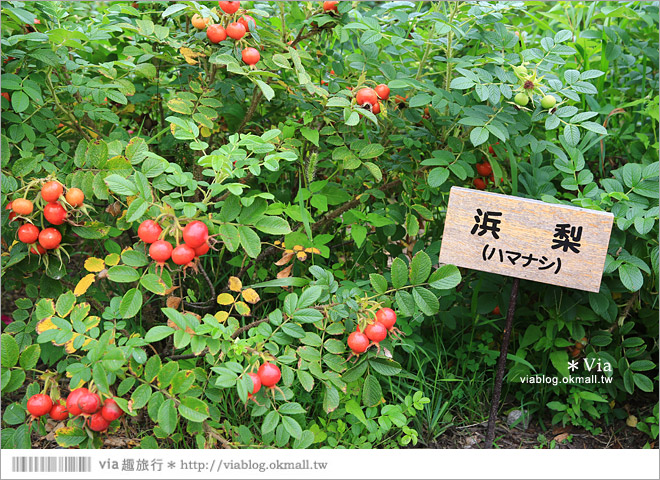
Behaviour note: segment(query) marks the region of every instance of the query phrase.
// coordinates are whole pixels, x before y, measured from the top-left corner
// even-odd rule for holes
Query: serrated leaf
[[[368,407],[372,407],[376,406],[381,403],[382,398],[383,398],[381,385],[377,379],[374,375],[368,375],[365,379],[362,391],[362,401],[364,405]]]
[[[388,285],[387,281],[383,275],[377,274],[370,274],[369,276],[371,284],[375,292],[381,294],[387,291]]]
[[[396,289],[402,288],[404,286],[408,283],[408,270],[406,265],[404,261],[399,258],[395,258],[392,263],[391,268],[391,275],[393,287]]]
[[[411,284],[416,285],[422,284],[426,281],[430,274],[432,265],[431,260],[428,255],[423,251],[419,251],[414,257],[410,265],[410,280]]]

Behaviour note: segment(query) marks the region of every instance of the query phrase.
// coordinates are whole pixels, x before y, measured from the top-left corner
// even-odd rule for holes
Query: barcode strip
[[[25,456],[12,457],[12,472],[18,472],[22,473],[27,472],[91,472],[91,457],[84,456],[70,457]]]

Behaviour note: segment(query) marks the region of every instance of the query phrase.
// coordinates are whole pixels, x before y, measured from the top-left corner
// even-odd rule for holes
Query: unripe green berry
[[[529,97],[525,94],[521,92],[521,93],[516,94],[514,98],[515,103],[519,105],[520,106],[526,106],[529,102]]]
[[[546,109],[550,109],[554,107],[555,106],[557,101],[555,97],[551,95],[547,95],[542,98],[541,103],[542,108]]]

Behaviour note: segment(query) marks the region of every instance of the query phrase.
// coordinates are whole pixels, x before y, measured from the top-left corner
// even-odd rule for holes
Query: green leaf
[[[297,439],[301,438],[302,433],[302,429],[299,424],[296,420],[290,417],[285,415],[286,416],[282,416],[282,423],[287,432],[293,437]]]
[[[368,375],[365,379],[363,388],[362,393],[362,402],[365,406],[369,407],[373,407],[377,405],[381,402],[383,396],[382,393],[382,389],[380,383],[374,375]]]
[[[38,361],[41,354],[41,348],[39,344],[34,344],[29,346],[22,352],[20,356],[19,363],[20,367],[26,370],[33,369],[36,365]],[[4,362],[4,356],[2,360],[2,365],[6,366]],[[1,347],[4,349],[4,339]]]
[[[411,294],[404,290],[398,290],[395,295],[395,299],[398,309],[403,316],[410,317],[414,315],[415,311],[415,302]]]
[[[117,265],[108,269],[107,275],[109,280],[119,283],[131,283],[136,281],[140,279],[140,273],[136,269],[129,266],[121,265]]]
[[[374,370],[379,373],[386,376],[392,376],[397,375],[401,372],[402,368],[400,364],[394,360],[382,357],[374,357],[369,360],[369,363]]]
[[[398,289],[404,286],[408,283],[408,270],[406,265],[404,261],[399,258],[395,258],[392,263],[391,270],[391,275],[393,287],[396,289]]]
[[[11,335],[7,334],[2,334],[0,337],[0,346],[1,344],[0,353],[1,365],[5,368],[10,368],[14,367],[17,363],[19,358],[19,347],[16,341]]]
[[[470,139],[472,143],[475,147],[480,145],[484,143],[488,140],[489,136],[489,132],[486,128],[480,127],[476,127],[471,130],[470,135]]]
[[[275,93],[273,89],[267,84],[263,81],[258,79],[254,79],[255,83],[258,85],[267,101],[271,101],[275,94]]]
[[[12,108],[16,113],[20,113],[24,111],[29,107],[30,101],[28,96],[22,91],[17,91],[12,94],[11,99]]]
[[[105,182],[109,189],[113,192],[120,195],[131,196],[138,194],[138,190],[135,184],[131,181],[121,176],[116,174],[112,174],[105,178]]]
[[[624,263],[618,267],[619,276],[623,284],[629,291],[633,292],[639,290],[643,285],[643,276],[640,269],[635,265],[628,263]]]
[[[319,298],[323,292],[323,287],[316,285],[307,288],[302,292],[299,298],[297,303],[296,308],[300,309],[308,307],[314,304]]]
[[[145,336],[145,341],[150,343],[155,342],[161,340],[174,333],[174,329],[167,326],[162,325],[153,327],[149,330]]]
[[[447,168],[443,167],[437,167],[430,171],[427,179],[429,186],[435,188],[439,187],[445,183],[449,176],[450,172]]]
[[[645,392],[652,392],[654,387],[652,381],[646,375],[638,373],[633,373],[633,379],[636,386]]]
[[[313,376],[309,373],[305,371],[301,370],[297,370],[297,376],[300,383],[305,390],[309,392],[313,389],[314,385],[314,380]]]
[[[63,318],[68,316],[76,302],[76,298],[72,291],[67,291],[67,292],[59,296],[56,305],[56,310],[58,315]]]
[[[252,258],[256,258],[261,252],[261,242],[259,237],[254,230],[241,224],[238,228],[238,232],[240,236],[240,243],[243,248],[248,255]]]
[[[152,382],[156,377],[160,371],[162,364],[160,357],[157,355],[152,355],[147,361],[144,368],[144,379],[148,382]]]
[[[324,392],[323,403],[323,408],[326,413],[330,413],[334,411],[339,405],[339,394],[336,388],[332,385],[326,384]]]
[[[265,435],[275,430],[280,421],[280,414],[275,410],[271,410],[264,419],[261,430],[263,435]]]
[[[313,144],[318,147],[319,145],[319,131],[315,129],[312,129],[308,127],[301,127],[300,132],[303,136],[304,137]]]
[[[348,413],[354,415],[360,422],[366,426],[368,425],[367,420],[361,408],[355,400],[351,398],[346,404],[345,408]]]
[[[388,285],[387,281],[383,275],[371,273],[369,276],[371,284],[375,292],[381,294],[387,291]]]
[[[164,295],[167,290],[167,286],[164,282],[161,277],[155,274],[148,274],[140,279],[140,283],[143,287],[152,292],[160,295]]]
[[[460,282],[462,278],[459,269],[453,265],[443,265],[435,271],[433,273],[429,279],[429,285],[433,288],[441,290],[447,290],[456,287]]]
[[[429,290],[423,287],[413,287],[413,297],[415,302],[419,308],[425,315],[429,316],[433,315],[437,313],[439,309],[439,302],[436,296]]]
[[[414,257],[410,266],[410,280],[411,284],[416,285],[422,284],[426,281],[430,274],[432,265],[431,260],[428,255],[423,251],[419,251]]]
[[[93,374],[92,377],[96,385],[99,389],[101,393],[108,394],[110,393],[109,389],[109,385],[107,377],[107,373],[103,367],[101,363],[94,363],[92,370]]]
[[[562,349],[550,353],[550,358],[553,365],[557,370],[563,377],[569,377],[568,362],[568,353]]]
[[[178,410],[182,417],[194,422],[202,422],[208,418],[209,418],[209,409],[207,404],[201,400],[193,397],[182,397]]]
[[[132,409],[137,410],[143,408],[148,402],[151,397],[152,389],[150,385],[146,384],[142,384],[134,390],[131,396],[132,403]]]
[[[159,426],[163,429],[163,431],[169,435],[175,431],[178,421],[178,417],[176,408],[173,399],[168,399],[163,402],[159,409],[157,417]]]
[[[138,314],[142,306],[143,300],[142,292],[138,288],[134,288],[127,291],[122,298],[119,308],[119,312],[124,319],[133,317]]]
[[[287,221],[281,217],[271,216],[263,216],[259,218],[255,224],[255,228],[265,233],[273,235],[285,235],[291,233],[291,229]]]
[[[359,159],[369,159],[378,157],[384,153],[384,147],[380,144],[368,144],[360,150],[359,155]]]
[[[148,209],[149,205],[143,198],[139,197],[132,201],[127,211],[126,216],[126,220],[129,222],[133,222],[141,219]]]

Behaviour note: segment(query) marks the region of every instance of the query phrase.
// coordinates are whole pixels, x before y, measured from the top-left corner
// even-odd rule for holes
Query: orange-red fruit
[[[242,58],[245,63],[249,65],[255,65],[260,59],[260,55],[259,51],[252,47],[246,47],[242,52]]]
[[[209,251],[210,247],[209,243],[205,243],[200,246],[194,249],[195,251],[195,256],[199,257],[205,254]]]
[[[65,197],[67,202],[72,206],[75,207],[81,206],[83,203],[85,198],[83,192],[78,188],[72,188],[68,189]]]
[[[384,84],[379,84],[374,89],[376,93],[381,100],[388,100],[390,92],[390,90],[388,86]]]
[[[377,114],[379,114],[381,111],[380,103],[378,102],[372,106],[372,113]]]
[[[50,181],[45,183],[42,187],[41,192],[42,197],[45,202],[53,202],[57,201],[63,192],[63,186],[59,182],[55,181]]]
[[[241,23],[237,22],[231,22],[226,28],[226,32],[229,37],[233,39],[238,40],[242,38],[246,34],[246,30],[245,26]]]
[[[46,251],[40,244],[34,244],[30,249],[30,253],[37,255],[42,255],[47,252]]]
[[[144,220],[138,228],[138,235],[141,240],[146,243],[153,243],[157,241],[159,237],[162,232],[162,228],[153,220]]]
[[[41,231],[38,239],[40,244],[44,249],[48,250],[57,248],[60,244],[62,239],[61,233],[55,228],[50,227]]]
[[[9,93],[7,92],[2,92],[0,95],[6,99],[9,102],[11,98]]]
[[[488,161],[484,161],[483,163],[479,163],[476,165],[476,169],[479,175],[486,177],[492,174],[492,167]]]
[[[376,323],[370,324],[366,327],[364,332],[369,340],[373,341],[374,343],[378,343],[386,338],[387,334],[387,330],[385,326],[377,322]]]
[[[199,247],[208,241],[208,228],[203,222],[195,220],[197,221],[190,222],[183,230],[183,239],[186,244],[193,249]]]
[[[227,33],[225,29],[222,25],[216,24],[211,24],[207,29],[206,34],[207,32],[207,37],[212,43],[216,44],[223,41],[227,38]]]
[[[67,213],[63,206],[58,202],[51,202],[46,205],[43,210],[44,218],[49,222],[54,225],[61,225],[66,220]]]
[[[347,342],[349,347],[353,352],[355,354],[359,354],[364,353],[367,349],[369,345],[369,338],[363,333],[359,331],[355,331],[350,334]]]
[[[358,104],[363,106],[368,103],[374,106],[378,101],[378,97],[374,89],[366,87],[359,90],[356,95],[356,100]]]
[[[69,413],[74,416],[79,416],[82,412],[78,405],[78,401],[81,396],[89,393],[89,389],[83,387],[72,390],[66,400],[66,408]]]
[[[500,309],[500,308],[501,307],[497,306],[493,309],[492,313],[496,315],[500,315],[501,314]]]
[[[9,216],[9,220],[11,221],[16,217],[16,213],[13,212],[12,209],[13,202],[8,202],[8,203],[5,208],[5,210],[10,210]]]
[[[171,255],[173,262],[177,265],[186,265],[190,263],[194,259],[195,255],[195,250],[187,244],[182,244],[174,248]]]
[[[100,413],[104,419],[110,422],[119,418],[123,415],[123,412],[114,399],[110,398],[105,400]]]
[[[42,394],[36,394],[28,399],[27,404],[27,409],[29,413],[35,417],[39,417],[45,415],[49,413],[51,409],[53,404],[51,399],[48,395]]]
[[[396,312],[390,308],[380,308],[376,313],[376,321],[384,326],[387,330],[391,330],[396,322],[397,318]]]
[[[33,211],[33,203],[29,200],[23,198],[19,198],[12,202],[12,209],[16,214],[21,215],[30,215]]]
[[[32,244],[36,242],[38,238],[40,233],[39,228],[32,224],[28,223],[19,227],[18,232],[18,237],[20,241],[26,244]]]
[[[82,413],[89,414],[93,414],[99,411],[101,407],[101,402],[99,397],[96,393],[87,392],[79,396],[77,404]]]
[[[240,6],[240,2],[238,1],[219,1],[219,7],[227,14],[233,14],[238,10]]]
[[[324,1],[323,3],[323,7],[324,11],[337,11],[337,7],[338,1]]]
[[[255,22],[254,18],[249,15],[244,15],[237,21],[240,23],[245,27],[247,33],[248,32],[250,31],[249,25],[251,21],[255,26],[256,24],[256,20]]]
[[[68,418],[69,414],[64,403],[62,403],[62,398],[55,403],[53,405],[50,411],[49,410],[49,415],[52,419],[56,421],[60,421],[64,420]]]
[[[481,190],[485,190],[486,186],[486,185],[485,181],[479,178],[475,178],[473,181],[473,185],[478,189]]]
[[[266,361],[258,370],[258,375],[260,379],[263,386],[268,387],[272,387],[278,383],[281,377],[281,373],[279,367],[272,363]]]
[[[199,30],[203,30],[207,25],[209,21],[209,19],[205,18],[198,14],[194,14],[191,20],[192,26]]]
[[[173,250],[173,246],[168,242],[164,240],[157,240],[150,245],[149,252],[149,256],[154,260],[159,263],[163,263],[170,259]]]
[[[102,416],[101,411],[90,416],[87,421],[87,424],[92,431],[99,432],[104,431],[110,426],[110,422]]]
[[[248,397],[250,397],[255,394],[261,389],[262,383],[260,378],[259,375],[251,372],[247,373],[251,379],[253,383],[253,389],[251,393],[248,393]]]

